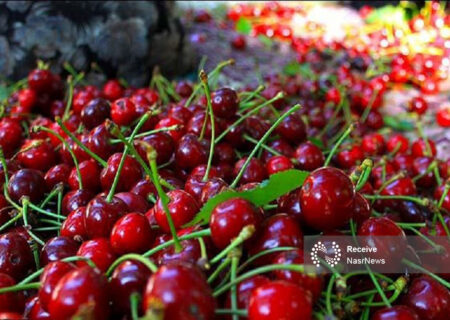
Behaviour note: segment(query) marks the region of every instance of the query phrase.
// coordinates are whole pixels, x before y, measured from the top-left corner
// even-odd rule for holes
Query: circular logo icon
[[[319,252],[321,252],[324,260],[332,267],[336,266],[339,261],[340,261],[341,257],[341,250],[338,244],[334,241],[330,244],[325,244],[320,241],[313,246],[311,253],[311,258],[313,263],[318,267],[320,266]]]

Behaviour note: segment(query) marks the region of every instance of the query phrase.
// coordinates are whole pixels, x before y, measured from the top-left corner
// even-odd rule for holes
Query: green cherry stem
[[[450,179],[447,179],[446,183],[445,184],[444,190],[438,202],[438,206],[439,210],[441,208],[444,201],[450,190]]]
[[[8,169],[5,157],[4,156],[3,150],[0,146],[0,162],[2,166],[3,170],[4,178],[4,184],[7,185],[9,184],[9,178]]]
[[[231,264],[231,259],[227,258],[226,258],[217,266],[213,272],[209,277],[207,281],[207,282],[211,284],[221,273],[223,270]]]
[[[136,139],[144,137],[157,133],[161,132],[165,132],[169,131],[176,130],[179,128],[179,125],[174,125],[172,126],[162,128],[156,129],[155,129],[140,133],[135,136]],[[109,141],[114,144],[124,142],[120,139],[110,139]]]
[[[139,305],[141,298],[140,294],[136,292],[133,292],[130,296],[130,304],[131,316],[132,320],[139,320]]]
[[[218,315],[234,315],[242,317],[248,317],[248,315],[247,310],[241,309],[215,309],[215,313]]]
[[[245,270],[246,267],[259,258],[265,255],[270,254],[276,252],[289,251],[298,249],[295,247],[275,247],[277,248],[273,248],[262,251],[248,258],[238,269],[238,273],[240,273],[240,271]]]
[[[237,269],[239,264],[240,254],[237,254],[232,256],[231,261],[231,282],[235,282],[236,281]],[[237,291],[236,284],[233,284],[231,288],[231,308],[234,312],[238,309],[237,298]],[[239,320],[239,316],[237,314],[233,314],[232,317],[233,320]],[[235,251],[239,251],[241,250],[237,250]]]
[[[332,158],[335,154],[337,151],[337,150],[342,143],[350,134],[354,128],[354,124],[350,124],[335,144],[331,150],[325,161],[324,166],[328,166]]]
[[[413,268],[421,272],[426,274],[434,279],[446,287],[450,289],[450,282],[447,281],[419,265],[407,259],[403,259],[402,262],[408,266]]]
[[[3,294],[9,292],[25,291],[26,290],[39,289],[41,285],[41,283],[39,282],[33,282],[31,283],[23,284],[19,285],[19,284],[8,287],[0,288],[0,294]]]
[[[63,120],[67,120],[68,119],[70,110],[72,105],[73,99],[74,86],[74,82],[72,76],[69,75],[67,79],[68,87],[68,91],[66,105],[63,115]]]
[[[112,276],[111,275],[117,266],[121,263],[127,260],[134,260],[138,261],[142,263],[153,273],[155,273],[158,269],[158,267],[149,259],[141,255],[132,253],[130,254],[126,254],[115,260],[108,269],[106,273],[106,277]]]
[[[249,225],[244,227],[236,238],[232,240],[230,244],[219,253],[212,259],[210,260],[211,264],[214,264],[218,262],[238,246],[240,246],[243,242],[247,240],[253,235],[255,231],[255,227],[253,225]]]
[[[423,199],[415,197],[402,195],[373,195],[365,194],[363,195],[366,199],[371,200],[404,200],[413,202],[422,206],[426,206],[430,202],[426,199]]]
[[[230,184],[230,188],[235,188],[239,182],[250,162],[262,145],[277,127],[283,120],[291,114],[299,109],[301,105],[297,104],[292,107],[272,124],[272,125],[265,133],[261,138],[249,155],[246,160],[233,182]]]
[[[258,87],[253,91],[249,92],[245,92],[241,93],[241,96],[246,95],[247,97],[242,100],[241,103],[241,104],[245,104],[250,101],[255,97],[259,95],[265,88],[265,86],[263,85],[258,85]]]
[[[200,77],[203,88],[206,96],[208,109],[211,125],[211,134],[210,149],[207,163],[207,167],[205,171],[205,174],[202,180],[204,183],[208,180],[213,158],[214,153],[215,139],[215,122],[211,100],[211,96],[210,89],[208,83],[208,77],[204,70],[200,70]],[[205,122],[207,121],[206,118],[207,118],[205,115]],[[204,132],[202,127],[202,133]]]

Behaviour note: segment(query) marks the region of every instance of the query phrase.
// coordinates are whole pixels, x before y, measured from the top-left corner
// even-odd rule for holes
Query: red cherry
[[[356,165],[360,164],[364,159],[364,154],[361,148],[362,147],[356,146],[358,145],[353,145],[337,153],[336,157],[337,163],[338,163],[340,168],[347,169],[349,169]]]
[[[56,261],[50,263],[46,265],[40,277],[41,286],[38,293],[39,299],[41,305],[44,310],[48,310],[49,303],[51,299],[52,292],[53,292],[59,280],[66,274],[70,271],[75,270],[75,266],[67,262],[60,261]]]
[[[17,281],[21,280],[25,276],[31,271],[34,266],[34,258],[30,247],[24,237],[18,233],[14,232],[8,232],[0,236],[0,256],[3,257],[0,261],[0,272],[9,275]]]
[[[253,290],[250,299],[248,310],[248,316],[250,320],[282,319],[289,320],[309,320],[312,316],[312,306],[310,296],[303,288],[291,283],[283,281],[274,281],[264,284]]]
[[[130,125],[137,117],[138,115],[136,111],[136,108],[133,102],[128,98],[121,98],[116,100],[111,104],[111,108],[110,112],[112,120],[119,125],[124,126]]]
[[[60,231],[60,235],[63,236],[76,239],[87,239],[87,234],[84,221],[85,216],[86,212],[86,207],[79,207],[71,212],[64,221],[61,227]]]
[[[11,312],[0,312],[0,319],[15,320],[23,320],[24,318],[22,314],[21,313]]]
[[[313,171],[305,181],[300,193],[301,207],[304,219],[307,225],[315,229],[323,231],[336,229],[347,224],[352,215],[352,207],[354,195],[354,187],[349,177],[342,171],[338,169],[330,167],[324,167]]]
[[[170,135],[163,132],[159,132],[142,138],[142,140],[148,144],[153,147],[157,154],[157,163],[160,165],[165,163],[169,161],[172,157],[174,153],[175,149],[175,144],[173,140]],[[145,153],[138,145],[138,150],[143,159],[148,159]]]
[[[244,184],[254,182],[261,182],[267,178],[267,172],[265,167],[258,158],[252,158],[249,163],[247,167],[246,167],[242,176],[239,183]],[[243,166],[247,159],[246,157],[245,157],[236,162],[233,171],[234,176],[238,176],[237,175]]]
[[[191,265],[178,263],[179,264],[171,264],[160,267],[158,271],[150,277],[146,287],[143,302],[143,309],[146,310],[153,308],[163,308],[165,319],[180,319],[193,320],[198,319],[211,320],[215,318],[214,314],[215,302],[210,288],[200,271]]]
[[[420,115],[424,114],[427,110],[428,108],[428,104],[424,98],[419,96],[412,98],[410,102],[408,107],[411,112],[415,112],[419,115]]]
[[[236,35],[232,38],[231,43],[231,44],[234,49],[240,50],[244,50],[246,47],[246,40],[244,36],[242,35]]]
[[[123,89],[121,85],[118,80],[110,80],[103,85],[102,93],[103,97],[109,100],[109,101],[113,101],[123,96]]]
[[[404,153],[408,150],[409,144],[409,142],[407,138],[400,134],[393,134],[388,140],[386,146],[388,152],[392,152],[396,149],[398,153]]]
[[[413,195],[417,194],[415,186],[413,182],[410,178],[401,178],[392,182],[385,187],[381,192],[382,195]]]
[[[75,114],[80,114],[82,110],[94,97],[92,93],[88,91],[80,91],[74,95],[72,105],[72,109]]]
[[[50,90],[52,85],[53,79],[51,72],[49,70],[39,69],[33,69],[28,75],[28,84],[30,88],[40,93],[48,93]]]
[[[168,192],[167,196],[168,196],[170,200],[168,204],[169,211],[172,217],[174,224],[177,229],[183,225],[191,221],[195,215],[199,212],[199,207],[196,200],[188,193],[182,190],[175,190]],[[155,217],[158,224],[162,230],[168,233],[170,232],[170,228],[167,219],[161,200],[159,199],[156,204],[155,213]]]
[[[436,189],[434,193],[434,199],[438,201],[440,200],[443,194],[445,187],[445,183],[437,188]],[[445,210],[450,211],[450,191],[445,197],[443,202],[442,204],[442,208],[447,209]]]
[[[323,165],[325,160],[322,151],[315,145],[310,142],[306,142],[299,145],[295,152],[294,156],[297,161],[297,167],[302,170],[311,171],[317,169]]]
[[[413,162],[414,164],[414,158],[412,155],[406,154],[397,154],[393,159],[393,164],[396,170],[400,171],[401,170],[402,170],[408,173],[408,175],[414,175]]]
[[[0,122],[0,146],[7,157],[19,147],[22,139],[22,128],[19,123],[11,119],[7,118],[3,118]]]
[[[214,208],[211,215],[210,225],[211,231],[211,237],[215,246],[220,249],[226,248],[234,238],[238,236],[241,231],[245,226],[252,225],[257,229],[262,219],[260,212],[249,202],[243,199],[238,198],[234,198],[223,202]]]
[[[23,309],[25,303],[25,299],[23,293],[19,291],[20,292],[9,292],[0,294],[0,311],[6,311],[15,312],[13,311],[21,312]],[[4,273],[0,273],[0,288],[5,288],[10,287],[16,285],[16,281],[9,275]]]
[[[450,294],[447,289],[435,280],[427,276],[421,276],[413,280],[408,289],[408,291],[403,299],[404,304],[412,309],[416,312],[420,319],[427,320],[441,320],[448,319],[448,315],[450,310]]]
[[[116,260],[116,256],[112,247],[108,239],[102,238],[98,238],[83,242],[75,255],[86,258],[91,259],[99,270],[103,272],[106,272],[111,264]],[[87,265],[87,262],[80,260],[76,262],[79,267]]]
[[[412,155],[416,157],[427,156],[435,156],[437,152],[436,147],[434,141],[430,139],[426,139],[426,141],[420,138],[414,142],[411,147],[411,151]],[[431,150],[431,155],[430,153]]]
[[[414,159],[413,166],[413,174],[416,176],[421,176],[420,179],[416,180],[415,182],[418,187],[426,188],[430,188],[434,186],[436,182],[433,172],[429,172],[427,173],[428,168],[429,168],[433,161],[433,159],[429,157],[416,157],[418,158]]]
[[[378,133],[371,133],[364,136],[361,143],[361,146],[364,152],[369,155],[379,155],[383,154],[385,147],[385,143],[384,139],[382,135]]]
[[[178,144],[176,151],[175,157],[177,165],[181,168],[188,169],[192,169],[197,166],[206,163],[207,159],[207,152],[205,148],[194,134],[187,134],[182,137]]]
[[[145,215],[138,213],[128,213],[117,221],[112,229],[110,239],[111,245],[115,252],[120,255],[127,253],[142,253],[151,248],[152,241],[154,236],[150,225]]]
[[[436,116],[436,120],[438,124],[442,127],[450,127],[450,106],[445,106],[437,111]]]
[[[341,97],[340,91],[337,88],[333,87],[326,92],[325,98],[327,102],[331,102],[335,104],[336,106],[340,103]]]
[[[290,159],[284,156],[275,156],[270,158],[266,164],[266,168],[269,175],[275,174],[275,173],[291,169],[294,167]]]
[[[186,127],[187,132],[196,136],[200,136],[204,126],[206,120],[206,125],[204,131],[204,137],[209,139],[211,138],[212,128],[211,123],[209,117],[210,116],[206,117],[206,113],[203,111],[198,111],[192,116],[188,123]],[[215,129],[216,137],[221,131],[221,123],[217,117],[215,120]]]
[[[260,140],[267,131],[269,130],[270,126],[269,122],[265,120],[258,116],[251,116],[246,119],[245,120],[244,124],[245,130],[250,136],[257,140]]]
[[[25,317],[28,319],[33,320],[50,320],[50,316],[47,311],[43,309],[40,301],[38,297],[34,296],[27,301],[23,315]]]
[[[166,131],[166,133],[170,135],[172,139],[176,142],[178,142],[184,134],[185,130],[185,129],[184,125],[182,121],[172,117],[167,117],[162,119],[156,124],[155,129],[159,129],[166,128],[174,126],[179,126],[174,130]]]
[[[211,101],[212,106],[214,115],[218,117],[225,118],[232,118],[236,113],[239,103],[239,99],[237,95],[236,91],[229,88],[222,88],[217,90],[212,94]]]
[[[179,96],[180,95],[183,98],[187,98],[192,94],[193,90],[191,83],[190,83],[186,81],[180,81],[176,83],[175,90]]]
[[[20,105],[30,112],[35,105],[37,101],[37,96],[36,92],[32,89],[28,88],[23,88],[25,89],[21,89],[18,93],[18,100]]]
[[[19,202],[23,196],[27,196],[31,202],[36,203],[41,200],[46,190],[45,187],[45,181],[43,176],[41,172],[33,169],[21,169],[14,174],[10,179],[8,186],[8,190],[9,194],[14,201]]]
[[[86,146],[95,154],[99,155],[103,160],[107,160],[111,155],[117,151],[117,146],[111,143],[110,140],[112,137],[106,128],[104,124],[101,124],[93,129],[90,133],[88,139]]]
[[[44,177],[46,185],[48,190],[52,190],[57,184],[60,184],[67,185],[71,169],[67,164],[57,164],[49,169],[45,175]]]
[[[43,266],[51,262],[60,260],[68,257],[75,256],[77,251],[79,247],[79,243],[73,239],[68,237],[60,236],[56,236],[47,241],[42,250],[40,256],[40,261]]]
[[[83,188],[93,192],[97,192],[100,188],[100,173],[101,171],[99,166],[95,160],[91,159],[79,163],[79,167],[82,183]],[[79,189],[79,181],[78,174],[76,168],[73,168],[70,173],[70,175],[68,179],[68,183],[71,189],[75,190]]]
[[[51,319],[70,319],[78,314],[82,314],[86,317],[91,317],[98,320],[107,319],[110,313],[108,284],[106,279],[99,271],[88,266],[85,266],[69,272],[62,277],[58,282],[52,294],[48,309]]]
[[[115,197],[119,198],[120,199],[130,208],[134,210],[134,212],[142,213],[143,214],[149,210],[149,204],[147,200],[141,196],[137,194],[129,192],[123,192],[115,195]]]
[[[276,132],[283,138],[292,143],[297,144],[305,140],[307,136],[306,127],[301,117],[297,114],[291,114],[284,119],[279,125],[276,129]]]
[[[388,307],[384,308],[375,312],[372,317],[371,320],[419,320],[419,318],[416,312],[412,309],[406,306],[402,305],[396,305],[398,306]]]
[[[133,293],[137,293],[141,295],[144,291],[147,281],[151,274],[151,273],[147,266],[136,260],[128,260],[119,264],[115,269],[110,279],[109,284],[111,294],[112,306],[115,314],[124,315],[130,315],[131,311],[130,304],[130,297]]]
[[[63,197],[62,206],[62,211],[64,215],[67,215],[76,209],[87,205],[91,199],[96,195],[91,192],[91,191],[80,189],[82,190],[76,190],[70,191]]]
[[[85,222],[86,231],[90,238],[103,237],[109,237],[111,231],[115,223],[121,216],[125,214],[128,209],[123,201],[117,197],[113,197],[109,203],[105,196],[97,196],[89,202],[86,209]]]
[[[353,204],[353,215],[352,217],[355,222],[359,225],[369,218],[371,215],[371,207],[368,201],[358,192],[356,192],[354,197]]]
[[[124,162],[118,183],[117,184],[116,191],[129,191],[142,177],[142,169],[137,160],[128,155],[127,155]],[[106,167],[102,169],[100,176],[100,180],[101,184],[103,190],[109,190],[112,185],[120,163],[122,157],[122,153],[115,153],[108,159]]]
[[[85,105],[81,111],[81,120],[84,125],[87,129],[92,129],[97,126],[101,125],[104,121],[110,114],[110,105],[108,101],[102,98],[95,98]]]

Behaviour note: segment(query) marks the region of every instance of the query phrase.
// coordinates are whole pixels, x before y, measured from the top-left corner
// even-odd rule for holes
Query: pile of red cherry
[[[126,88],[117,80],[110,80],[101,88],[85,84],[80,74],[69,77],[66,86],[59,76],[45,69],[34,69],[5,102],[0,127],[1,165],[0,230],[0,318],[15,319],[182,319],[335,319],[417,319],[436,320],[447,319],[450,310],[449,275],[434,274],[432,264],[428,275],[389,275],[362,273],[341,276],[303,273],[303,235],[308,234],[350,234],[399,237],[387,253],[393,259],[401,258],[406,246],[406,234],[448,235],[450,203],[450,163],[437,159],[434,142],[423,136],[412,143],[400,133],[386,133],[373,91],[383,94],[384,79],[375,78],[346,95],[330,82],[273,76],[266,79],[265,86],[235,90],[228,88],[209,88],[208,76],[202,72],[200,83],[194,84],[183,81],[172,83],[156,74],[151,88]],[[258,208],[251,201],[236,197],[223,201],[212,209],[208,224],[188,225],[207,202],[228,190],[251,191],[271,176],[294,168],[310,172],[302,186],[280,197],[276,202]],[[411,110],[420,115],[426,110],[426,101],[419,97],[411,101]],[[446,250],[432,261],[449,262],[450,251]],[[352,67],[348,65],[337,73],[344,78],[351,77]],[[220,72],[219,68],[209,73],[209,80]],[[303,107],[291,106],[300,100]],[[342,102],[351,99],[351,106]]]

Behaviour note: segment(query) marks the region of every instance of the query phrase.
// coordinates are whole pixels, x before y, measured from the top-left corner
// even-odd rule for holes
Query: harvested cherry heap
[[[209,87],[229,61],[221,64],[207,75],[201,71],[199,83],[193,84],[183,81],[172,83],[159,74],[154,75],[150,88],[126,88],[117,80],[110,80],[101,88],[84,84],[82,74],[72,74],[65,85],[60,77],[43,68],[32,70],[27,80],[20,82],[6,102],[0,128],[2,195],[0,199],[0,318],[17,319],[139,319],[214,319],[218,318],[283,319],[331,319],[332,315],[352,319],[447,319],[450,311],[449,276],[434,274],[432,262],[426,275],[407,276],[407,269],[418,265],[408,259],[404,275],[383,275],[370,272],[328,276],[304,272],[303,234],[397,235],[400,240],[387,250],[392,260],[401,259],[406,246],[405,234],[448,235],[450,226],[449,163],[437,160],[434,142],[424,136],[419,123],[420,138],[411,142],[400,133],[379,133],[384,121],[370,96],[358,96],[328,82],[322,84],[326,94],[308,89],[315,84],[300,78],[269,77],[264,85],[244,90]],[[429,261],[448,262],[449,248],[444,248]],[[412,111],[423,111],[425,102],[415,100]],[[376,97],[385,83],[378,78]],[[352,107],[348,102],[357,97],[359,105]]]

